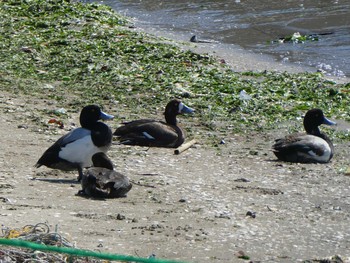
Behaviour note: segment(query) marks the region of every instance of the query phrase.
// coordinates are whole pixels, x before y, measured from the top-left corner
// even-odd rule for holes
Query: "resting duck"
[[[82,190],[77,193],[80,195],[85,195],[96,198],[112,198],[125,197],[132,187],[132,185],[127,177],[113,170],[113,164],[103,152],[101,152],[93,155],[92,157],[93,167],[89,168],[83,176],[81,182]]]
[[[272,147],[272,150],[279,160],[290,162],[307,163],[326,163],[330,161],[333,155],[334,147],[329,138],[323,133],[321,133],[318,127],[322,124],[331,125],[335,125],[336,123],[331,121],[324,116],[322,110],[318,109],[311,109],[306,114],[303,122],[306,134],[293,134],[280,139],[277,139]]]
[[[144,119],[123,123],[125,125],[116,129],[114,135],[118,136],[121,144],[130,145],[135,145],[153,147],[161,147],[176,148],[184,142],[185,138],[184,132],[177,124],[176,115],[183,113],[194,113],[193,109],[183,104],[180,100],[174,99],[169,102],[166,107],[164,113],[166,122],[149,119]]]
[[[47,149],[35,165],[37,168],[43,165],[53,169],[59,169],[64,171],[68,171],[77,169],[79,174],[78,179],[80,182],[83,172],[83,168],[92,166],[92,157],[95,153],[102,152],[107,152],[112,142],[112,131],[107,125],[102,122],[99,122],[100,119],[105,120],[113,119],[113,116],[105,113],[96,105],[90,105],[83,108],[80,115],[80,121],[81,127],[74,129],[56,141],[52,146]]]

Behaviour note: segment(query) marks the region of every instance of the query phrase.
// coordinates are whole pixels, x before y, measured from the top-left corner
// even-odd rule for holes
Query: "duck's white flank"
[[[92,166],[92,161],[91,159],[94,154],[102,151],[105,152],[107,151],[108,147],[105,147],[105,149],[101,149],[101,148],[95,146],[90,135],[82,137],[82,138],[68,144],[64,147],[63,146],[61,150],[59,153],[59,157],[63,159],[68,160],[73,163],[77,163],[81,165],[83,167],[88,167]]]
[[[315,151],[313,150],[308,151],[308,156],[312,156],[314,160],[316,160],[319,162],[328,162],[331,154],[331,149],[328,143],[323,139],[319,137],[311,135],[306,135],[302,138],[304,139],[298,143],[304,144],[303,143],[304,141],[306,145],[311,145],[313,146],[309,148],[315,148]],[[320,152],[322,152],[321,156]]]

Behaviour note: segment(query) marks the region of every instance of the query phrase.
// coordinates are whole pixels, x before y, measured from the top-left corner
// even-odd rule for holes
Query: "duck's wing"
[[[98,167],[88,168],[88,173],[96,178],[96,188],[101,190],[102,191],[107,191],[108,193],[108,197],[111,198],[123,197],[125,196],[127,192],[129,192],[132,187],[132,185],[129,181],[128,177],[124,175],[113,170]]]
[[[56,168],[63,170],[70,170],[78,168],[76,166],[72,167],[72,164],[66,161],[59,158],[59,154],[62,148],[71,143],[78,140],[90,135],[92,133],[88,130],[83,128],[76,128],[60,138],[51,146],[47,149],[39,159],[35,166],[35,167],[39,167],[42,165],[44,165],[55,169]]]
[[[115,171],[113,171],[109,174],[109,178],[105,181],[105,189],[109,189],[109,193],[108,197],[111,198],[125,197],[127,193],[131,190],[132,186],[128,178],[124,175]]]
[[[82,188],[83,189],[77,193],[80,195],[84,195],[89,196],[95,198],[107,198],[108,196],[108,191],[98,188],[97,181],[96,176],[95,178],[94,172],[87,171],[82,177],[81,184]]]
[[[331,149],[329,145],[326,141],[319,137],[311,135],[305,135],[297,134],[295,135],[291,135],[281,139],[276,140],[274,145],[271,147],[274,153],[280,160],[292,162],[311,163],[319,162],[320,163],[324,163],[329,161],[331,157]]]
[[[154,123],[158,123],[160,121],[149,119],[142,119],[138,120],[132,121],[122,123],[123,125],[117,128],[113,134],[113,135],[118,136],[122,136],[126,134],[130,133],[130,131],[134,131],[137,130],[144,125],[150,125]]]
[[[165,123],[160,121],[150,120],[140,120],[127,123],[123,126],[119,127],[113,135],[119,136],[119,139],[122,144],[131,145],[149,146],[164,147],[172,147],[176,144],[179,137],[178,130],[174,127]]]
[[[70,143],[91,135],[91,131],[87,129],[83,128],[77,128],[75,129],[74,129],[65,135],[60,138],[55,144],[57,144],[61,147],[63,147]]]

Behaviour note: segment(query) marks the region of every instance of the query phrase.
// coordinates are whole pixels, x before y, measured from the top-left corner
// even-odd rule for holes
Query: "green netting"
[[[103,259],[107,260],[136,262],[153,263],[185,263],[179,261],[167,260],[151,258],[143,258],[131,256],[114,254],[103,253],[91,251],[72,248],[63,247],[49,246],[31,242],[21,240],[13,239],[8,239],[0,238],[0,244],[9,246],[13,246],[26,248],[35,250],[46,251],[68,254],[81,257],[91,257]]]

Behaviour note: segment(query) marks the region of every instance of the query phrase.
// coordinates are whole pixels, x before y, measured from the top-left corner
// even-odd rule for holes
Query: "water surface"
[[[194,34],[203,39],[215,40],[221,43],[237,45],[256,53],[272,55],[276,61],[290,62],[313,67],[323,71],[327,74],[335,76],[350,76],[350,22],[350,0],[293,0],[282,1],[272,0],[266,1],[246,0],[226,1],[222,0],[216,1],[203,0],[191,1],[178,0],[174,1],[146,0],[107,0],[100,2],[111,6],[120,13],[128,16],[135,17],[140,21],[161,29],[188,35],[188,40]],[[278,39],[291,35],[297,31],[303,35],[316,34],[318,41],[307,41],[303,43],[279,43]]]

